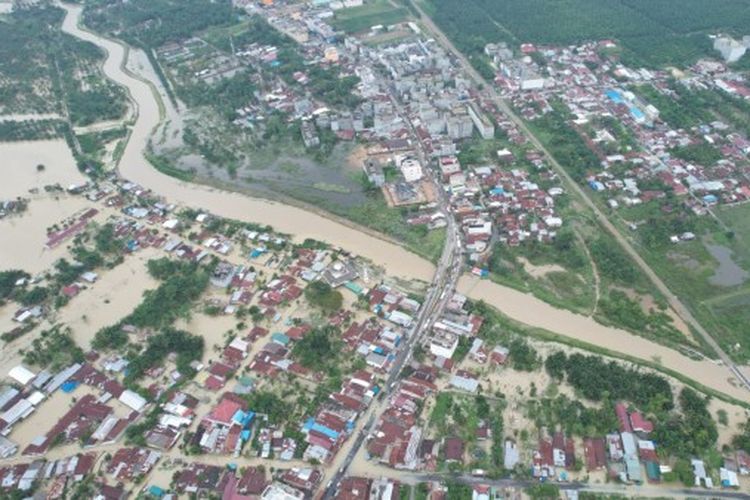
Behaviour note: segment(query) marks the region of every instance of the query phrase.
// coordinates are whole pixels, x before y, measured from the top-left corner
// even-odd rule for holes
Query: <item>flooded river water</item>
[[[430,263],[395,244],[377,237],[350,224],[328,218],[308,210],[180,181],[156,171],[144,160],[143,153],[166,108],[167,115],[172,112],[166,99],[160,112],[158,81],[151,77],[153,71],[149,69],[137,76],[123,70],[122,63],[127,54],[123,45],[83,30],[78,26],[82,7],[65,5],[68,12],[62,28],[68,33],[96,44],[109,52],[103,69],[108,76],[128,89],[137,106],[138,116],[120,164],[120,172],[124,177],[165,196],[172,202],[205,208],[220,216],[271,225],[279,231],[293,234],[297,240],[313,238],[329,242],[361,255],[384,267],[390,275],[430,281],[435,269]],[[477,281],[467,277],[461,281],[460,290],[477,299],[481,299],[494,306],[515,320],[646,360],[657,358],[663,366],[682,373],[708,386],[741,399],[748,399],[748,392],[731,384],[729,370],[710,361],[696,362],[675,351],[623,331],[598,324],[593,319],[556,308],[530,295],[486,281]]]
[[[131,74],[127,74],[121,66],[126,53],[122,45],[79,28],[78,24],[81,16],[81,7],[64,5],[68,12],[63,25],[63,30],[73,35],[92,42],[109,52],[103,70],[113,80],[126,87],[137,105],[138,117],[120,163],[120,171],[122,176],[168,198],[171,202],[204,208],[219,216],[271,225],[278,231],[291,234],[299,240],[313,238],[340,246],[385,267],[394,276],[410,277],[430,281],[435,268],[428,262],[398,245],[307,210],[278,203],[248,197],[244,195],[180,181],[157,171],[146,162],[143,155],[153,131],[158,125],[161,119],[159,103],[155,97],[152,86]]]

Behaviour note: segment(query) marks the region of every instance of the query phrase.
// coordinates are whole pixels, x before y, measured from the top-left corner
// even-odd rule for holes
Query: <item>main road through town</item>
[[[527,137],[534,146],[541,151],[566,183],[592,211],[598,221],[615,239],[622,248],[635,262],[664,297],[675,312],[687,323],[695,329],[702,338],[716,353],[721,360],[746,389],[750,389],[750,379],[743,373],[709,333],[698,321],[691,312],[644,260],[626,237],[610,221],[588,195],[551,154],[525,123],[498,94],[491,82],[486,81],[476,70],[466,58],[416,2],[411,2],[420,15],[420,20],[429,30],[440,44],[449,50],[475,82],[483,87],[485,91],[498,107]]]
[[[367,422],[357,435],[343,462],[328,483],[322,495],[324,499],[332,498],[335,494],[339,483],[346,474],[352,462],[368,437],[374,432],[380,416],[387,407],[387,402],[395,387],[397,379],[403,368],[411,359],[413,351],[427,335],[435,321],[439,318],[456,289],[462,268],[462,249],[459,228],[450,209],[448,197],[435,176],[435,172],[427,168],[427,174],[434,185],[439,209],[445,217],[447,222],[444,246],[432,282],[427,290],[423,303],[406,339],[400,348],[387,377],[383,393],[361,418]],[[403,107],[391,93],[391,100],[397,112],[408,127],[417,145],[417,155],[422,165],[427,165],[428,158],[412,124]]]
[[[67,12],[62,29],[73,36],[94,43],[108,53],[102,70],[112,80],[127,89],[135,110],[129,139],[124,149],[118,168],[123,177],[166,197],[172,203],[207,209],[219,216],[270,225],[300,241],[309,238],[321,240],[346,249],[386,269],[390,276],[430,282],[435,274],[434,265],[372,231],[335,217],[312,210],[256,198],[199,184],[187,183],[161,173],[148,164],[143,154],[150,146],[151,139],[164,123],[181,123],[181,115],[171,104],[159,80],[145,55],[119,42],[88,31],[79,25],[82,9],[80,5],[60,4]],[[726,368],[708,360],[694,360],[672,349],[625,331],[599,324],[594,319],[556,308],[529,294],[489,281],[464,275],[459,281],[458,290],[476,300],[483,300],[496,307],[513,320],[617,352],[651,361],[656,358],[667,369],[681,373],[714,389],[741,399],[747,398],[747,390],[725,375]]]

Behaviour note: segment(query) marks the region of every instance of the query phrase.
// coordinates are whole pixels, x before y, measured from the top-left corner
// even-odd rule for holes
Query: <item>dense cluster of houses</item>
[[[142,447],[121,448],[106,459],[106,470],[112,480],[100,488],[117,499],[124,494],[120,485],[132,484],[150,473],[163,456],[171,456],[178,445],[192,452],[228,456],[240,460],[247,456],[290,462],[301,460],[329,464],[354,430],[358,419],[380,392],[379,377],[386,374],[421,305],[397,288],[381,283],[370,289],[364,287],[359,274],[372,278],[378,274],[356,259],[323,246],[310,248],[289,245],[286,238],[267,229],[227,228],[221,220],[206,212],[177,210],[133,183],[115,180],[80,190],[79,194],[100,205],[67,224],[78,232],[77,223],[103,212],[124,257],[150,248],[176,260],[201,263],[212,257],[210,289],[227,293],[210,293],[205,303],[219,315],[232,315],[240,308],[253,310],[253,325],[232,335],[208,362],[193,361],[190,366],[197,375],[189,382],[175,367],[175,356],[168,356],[163,365],[150,367],[144,372],[145,392],[136,392],[122,385],[131,363],[122,353],[103,356],[91,350],[84,361],[53,372],[32,370],[21,364],[8,372],[9,383],[0,389],[0,454],[6,458],[21,452],[28,456],[45,456],[56,445],[79,442],[86,451],[121,441],[128,426],[147,423],[137,441]],[[276,426],[249,404],[246,395],[283,373],[316,384],[322,375],[300,365],[292,354],[293,347],[314,329],[311,321],[290,315],[290,310],[305,311],[300,302],[305,286],[319,280],[354,295],[363,310],[343,309],[324,314],[323,325],[341,333],[346,346],[363,357],[366,368],[344,376],[340,388],[326,397],[315,410],[296,424],[298,432]],[[232,474],[223,467],[185,463],[171,486],[178,493],[230,491],[238,498],[245,494],[301,498],[311,495],[323,477],[316,469],[279,470],[278,480],[272,483],[261,477]],[[43,407],[56,391],[74,395],[72,405],[30,442],[15,443],[13,428]],[[41,477],[39,462],[8,468],[4,489],[22,488]],[[80,479],[89,455],[81,455],[80,464],[60,465],[56,476]],[[94,272],[62,291],[72,300],[98,279]],[[153,332],[126,324],[118,327],[134,342],[145,343]]]
[[[416,370],[407,378],[402,380],[389,398],[387,407],[378,420],[375,430],[369,438],[366,447],[369,455],[376,458],[381,462],[395,468],[413,470],[421,466],[423,458],[420,454],[422,439],[422,429],[417,422],[422,403],[426,397],[437,389],[435,384],[438,374],[437,368],[423,366]]]
[[[538,85],[524,86],[524,72],[507,72],[508,65],[523,66],[538,74],[538,63],[527,54],[519,60],[504,52],[504,59],[496,61],[499,69],[496,84],[528,120],[553,110],[550,101],[560,98],[572,116],[572,125],[599,160],[601,169],[589,172],[587,180],[591,189],[602,194],[611,208],[637,205],[673,194],[700,216],[713,205],[746,202],[750,193],[750,186],[745,175],[750,147],[749,139],[729,125],[718,120],[698,124],[689,129],[675,128],[666,121],[658,108],[641,95],[640,88],[650,88],[667,99],[680,99],[671,86],[672,74],[666,70],[633,69],[610,61],[601,54],[615,46],[613,42],[607,41],[591,42],[574,47],[528,47],[527,51],[535,52],[546,61],[545,76]],[[750,99],[750,90],[743,76],[721,62],[700,59],[677,84],[687,90],[710,90],[740,99]],[[673,151],[690,147],[703,147],[715,150],[720,155],[710,165],[678,158]],[[619,124],[613,127],[607,119]]]
[[[51,395],[58,391],[70,393],[80,385],[84,385],[95,391],[100,395],[87,394],[82,397],[48,429],[39,429],[40,434],[23,448],[23,455],[43,455],[52,446],[79,440],[85,447],[115,442],[128,425],[140,416],[147,407],[147,400],[135,392],[126,388],[114,378],[110,377],[88,362],[74,364],[54,373],[45,370],[36,373],[21,365],[12,368],[8,373],[8,377],[14,383],[4,387],[0,396],[0,432],[5,436],[10,435],[14,426],[40,409]],[[2,442],[2,454],[7,457],[15,453],[19,447],[9,439],[4,437]],[[125,416],[117,416],[115,406],[119,406],[119,413]]]

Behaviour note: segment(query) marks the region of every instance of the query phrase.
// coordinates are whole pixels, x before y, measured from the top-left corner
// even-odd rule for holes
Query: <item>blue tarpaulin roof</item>
[[[637,119],[641,119],[645,118],[645,114],[638,108],[634,106],[632,106],[628,109],[630,109],[630,113]]]
[[[614,103],[619,104],[624,102],[624,99],[621,93],[617,91],[612,89],[608,89],[605,93]]]
[[[164,494],[164,490],[156,485],[151,485],[148,491],[149,495],[155,496],[161,498]]]
[[[78,386],[80,382],[72,381],[66,381],[60,386],[61,390],[65,393],[70,393],[74,391]]]
[[[276,342],[283,345],[287,345],[288,344],[290,340],[288,336],[282,333],[273,333],[272,336],[272,341]]]
[[[359,285],[350,281],[344,284],[345,288],[346,288],[358,295],[362,294],[363,290],[363,288]]]
[[[251,411],[245,412],[241,410],[237,410],[237,411],[232,418],[233,421],[243,426],[243,428],[249,426],[253,419],[255,415],[255,413]]]
[[[304,429],[308,431],[313,430],[322,434],[334,440],[338,439],[339,433],[323,425],[319,424],[311,417],[305,422]]]

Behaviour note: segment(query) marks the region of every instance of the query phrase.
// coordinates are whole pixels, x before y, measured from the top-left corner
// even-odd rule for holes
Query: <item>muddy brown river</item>
[[[394,243],[377,237],[355,226],[300,208],[181,181],[158,172],[144,158],[143,153],[153,132],[165,115],[173,113],[159,88],[160,84],[149,67],[137,73],[123,70],[128,52],[123,45],[80,28],[81,6],[62,5],[67,12],[63,27],[64,31],[102,47],[109,54],[103,67],[107,76],[128,89],[137,110],[137,117],[130,140],[125,149],[119,168],[122,176],[154,191],[175,203],[204,208],[220,216],[270,225],[280,231],[291,234],[299,241],[308,238],[318,239],[346,249],[364,257],[385,268],[390,275],[430,281],[434,272],[432,264]],[[673,350],[624,331],[599,324],[590,318],[556,308],[530,295],[487,281],[464,277],[458,288],[472,298],[484,300],[515,320],[649,361],[657,359],[665,367],[682,373],[708,386],[740,399],[750,399],[748,392],[732,383],[730,373],[726,368],[711,361],[695,361]]]

